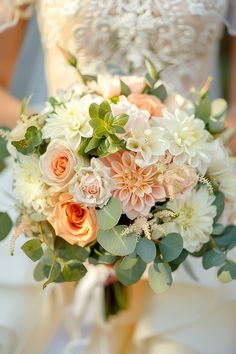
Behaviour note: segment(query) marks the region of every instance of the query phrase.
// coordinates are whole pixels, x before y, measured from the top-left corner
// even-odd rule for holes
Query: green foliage
[[[101,230],[107,230],[112,228],[117,225],[122,213],[122,210],[120,202],[115,198],[111,197],[107,205],[98,211],[97,216],[98,223]]]
[[[21,102],[21,104],[20,115],[25,114],[27,114],[27,112],[32,96],[31,94],[29,97],[24,98]]]
[[[216,223],[220,217],[223,212],[225,204],[224,201],[225,197],[224,199],[224,194],[221,192],[219,191],[215,193],[215,199],[213,203],[216,207],[217,209],[217,213],[214,219],[214,223]]]
[[[105,100],[99,105],[95,103],[91,104],[89,108],[89,112],[91,119],[89,123],[92,127],[94,131],[93,137],[91,138],[83,139],[80,145],[78,152],[81,155],[85,155],[87,154],[95,156],[99,156],[104,157],[110,154],[117,152],[125,146],[125,142],[117,137],[116,134],[121,134],[125,132],[124,127],[128,120],[128,115],[124,114],[121,114],[117,116],[113,116],[109,102]]]
[[[216,266],[220,266],[224,263],[225,259],[225,255],[223,252],[216,248],[213,249],[207,252],[203,255],[202,262],[204,269],[208,269]]]
[[[154,292],[159,294],[164,292],[169,289],[172,284],[173,279],[172,278],[172,274],[170,266],[166,263],[154,263],[150,266],[149,270],[148,275],[149,284],[150,286]]]
[[[58,261],[54,260],[54,261],[50,269],[50,270],[47,281],[43,284],[43,288],[46,288],[50,283],[55,282],[60,275],[61,273],[61,265]]]
[[[73,281],[77,281],[84,277],[87,271],[84,265],[79,262],[76,260],[71,260],[64,264],[64,266],[62,272],[62,274],[64,278],[64,280],[68,282]]]
[[[134,267],[138,260],[137,254],[135,252],[126,256],[120,261],[119,266],[121,268],[125,270],[126,270],[130,269]]]
[[[182,236],[176,233],[170,233],[160,241],[159,246],[163,259],[164,262],[168,262],[172,261],[178,257],[181,253],[183,249],[183,241]]]
[[[219,236],[215,236],[214,239],[218,247],[224,250],[230,250],[236,246],[236,226],[232,225],[228,225]]]
[[[155,96],[161,100],[163,102],[167,97],[167,91],[164,85],[162,84],[158,86],[158,87],[150,89],[148,92],[150,94]]]
[[[211,111],[211,116],[209,122],[209,129],[211,133],[216,134],[222,133],[224,130],[225,117],[226,115],[228,106],[226,101],[224,99],[220,98],[218,99],[217,99],[212,102]]]
[[[30,216],[30,218],[34,221],[39,222],[47,220],[47,217],[45,215],[38,213],[32,213]]]
[[[136,236],[134,233],[128,234],[130,235],[121,236],[122,231],[126,228],[126,227],[122,225],[117,225],[119,226],[115,226],[113,229],[107,230],[101,230],[98,232],[97,239],[98,242],[105,250],[114,255],[120,256],[124,256],[134,252],[136,245]]]
[[[41,241],[38,239],[32,239],[30,240],[29,240],[21,247],[25,254],[34,262],[40,259],[43,255],[43,250],[41,245]]]
[[[127,97],[131,92],[129,88],[125,83],[125,82],[120,79],[120,85],[121,91],[121,95],[123,95]]]
[[[138,242],[136,248],[136,252],[145,263],[151,263],[156,257],[156,247],[153,241],[150,240],[145,237],[142,237]]]
[[[117,278],[123,285],[130,285],[136,283],[142,276],[146,268],[146,264],[142,259],[138,257],[137,260],[137,261],[131,268],[125,269],[122,266],[122,261],[118,261],[115,266],[115,270]]]
[[[209,121],[211,114],[211,102],[208,97],[207,95],[205,96],[199,100],[199,101],[195,106],[195,116],[203,121],[205,124],[206,126],[209,122]]]
[[[154,84],[156,82],[160,79],[160,76],[157,70],[152,62],[149,58],[145,56],[144,59],[145,65],[148,72],[149,80],[149,84],[150,82],[150,78]]]
[[[1,241],[7,237],[11,230],[13,226],[13,223],[11,219],[8,214],[4,212],[0,212],[0,241]]]
[[[236,264],[234,261],[230,260],[227,259],[227,260],[224,266],[219,269],[218,273],[218,277],[221,282],[226,283],[227,283],[235,279],[236,279]]]
[[[60,258],[65,262],[72,260],[79,261],[77,262],[82,263],[84,262],[88,259],[90,252],[89,248],[84,248],[77,245],[71,245],[68,243],[63,239],[59,237],[56,237],[55,243],[54,248],[55,246],[55,252],[56,256]]]
[[[212,235],[217,236],[222,234],[224,230],[224,225],[220,224],[216,224],[214,225],[213,226],[213,230]]]
[[[12,145],[17,149],[17,151],[25,155],[27,155],[31,154],[35,152],[37,147],[42,143],[42,135],[41,131],[37,129],[38,128],[34,126],[30,126],[26,131],[24,138],[24,139],[17,141],[12,141]]]

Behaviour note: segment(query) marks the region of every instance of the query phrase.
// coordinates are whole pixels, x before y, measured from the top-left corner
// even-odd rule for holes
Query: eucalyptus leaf
[[[148,278],[149,284],[150,286],[154,292],[159,294],[164,292],[169,289],[173,282],[171,269],[169,265],[166,263],[154,263],[149,267]]]
[[[236,226],[232,225],[230,225],[226,227],[220,236],[216,236],[214,239],[218,247],[222,247],[229,250],[235,247],[236,245]]]
[[[60,263],[55,260],[50,269],[49,275],[47,281],[43,284],[43,288],[46,288],[50,283],[55,282],[60,275],[61,273],[61,267]]]
[[[211,102],[207,96],[200,100],[200,101],[195,107],[195,113],[196,117],[204,121],[204,122],[206,125],[209,121],[211,114]]]
[[[81,263],[85,262],[88,259],[89,255],[89,249],[75,245],[71,245],[61,238],[57,237],[55,241],[55,246],[56,255],[64,260],[64,261],[75,260]]]
[[[37,281],[43,281],[41,280],[45,279],[44,266],[44,264],[40,261],[39,261],[36,266],[33,273],[34,279]]]
[[[183,241],[182,236],[176,233],[170,233],[161,240],[159,244],[159,247],[163,257],[163,260],[164,262],[168,262],[172,261],[178,257],[181,253],[183,249]]]
[[[11,230],[13,226],[13,223],[11,219],[8,214],[4,212],[0,212],[0,241],[1,241],[7,237]]]
[[[216,249],[213,249],[204,254],[202,260],[202,264],[204,268],[205,269],[209,269],[216,266],[220,266],[224,263],[225,259],[225,254],[221,251],[220,250],[215,248]]]
[[[129,254],[134,252],[136,245],[136,236],[134,233],[128,234],[130,235],[121,236],[122,231],[127,227],[120,224],[112,229],[108,230],[100,230],[97,235],[97,240],[98,242],[105,250],[114,255],[121,256],[125,256]]]
[[[64,276],[65,281],[77,281],[84,277],[87,271],[84,265],[80,263],[76,260],[71,260],[64,264],[64,266],[62,272],[63,278]]]
[[[121,267],[121,262],[117,262],[115,266],[115,270],[117,278],[123,285],[131,285],[137,282],[142,276],[146,268],[146,263],[140,258],[139,257],[137,261],[134,265],[134,266],[128,269],[123,269],[125,268]]]
[[[219,191],[215,193],[215,199],[213,203],[216,207],[217,209],[217,213],[214,219],[215,224],[216,223],[220,217],[223,212],[225,204],[224,200],[225,198],[224,199],[224,194],[221,192]]]
[[[32,261],[36,261],[40,259],[43,255],[43,250],[41,245],[41,241],[38,239],[32,239],[30,240],[29,240],[25,243],[21,247],[24,252]]]
[[[97,216],[98,223],[101,230],[107,230],[112,228],[117,225],[122,213],[122,209],[121,204],[116,198],[112,197],[111,197],[107,205],[98,211]]]
[[[136,248],[136,252],[144,262],[149,263],[153,261],[156,257],[156,247],[153,241],[148,239],[145,236],[138,241]]]
[[[138,261],[138,257],[137,257],[136,253],[132,253],[132,254],[126,256],[120,261],[119,266],[121,268],[125,270],[127,270],[133,268]]]
[[[213,230],[212,235],[217,236],[222,234],[224,230],[224,225],[220,224],[216,224],[214,225],[213,226]]]

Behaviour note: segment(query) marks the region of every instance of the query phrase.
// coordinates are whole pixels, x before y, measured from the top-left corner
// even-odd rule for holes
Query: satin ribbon
[[[93,337],[93,332],[97,325],[102,329],[97,346],[98,353],[106,354],[110,354],[108,346],[108,326],[104,317],[104,287],[109,277],[114,274],[114,270],[103,265],[95,266],[90,265],[86,275],[78,284],[75,290],[73,301],[71,305],[66,312],[66,324],[69,334],[73,339],[65,346],[63,354],[69,354],[86,353]]]

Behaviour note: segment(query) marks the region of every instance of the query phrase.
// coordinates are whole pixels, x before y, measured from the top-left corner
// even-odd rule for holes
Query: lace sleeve
[[[0,9],[0,32],[1,32],[10,27],[15,25],[21,17],[22,18],[29,18],[32,12],[32,6],[35,1],[36,0],[1,0]]]
[[[230,35],[235,36],[236,36],[236,1],[234,0],[229,0],[228,14],[226,22],[226,26]]]

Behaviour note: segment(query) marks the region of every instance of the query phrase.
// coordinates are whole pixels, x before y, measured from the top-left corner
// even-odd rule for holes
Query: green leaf
[[[220,250],[215,248],[216,249],[213,249],[204,254],[202,260],[202,264],[204,268],[205,269],[209,269],[213,267],[222,265],[224,263],[225,259],[225,254],[221,251]]]
[[[204,121],[204,122],[206,125],[209,121],[211,114],[211,102],[207,96],[200,100],[200,101],[195,107],[195,114],[196,118],[198,118]]]
[[[41,131],[36,128],[38,127],[33,126],[29,126],[31,127],[27,128],[24,139],[23,139],[19,141],[12,141],[12,145],[17,149],[17,151],[25,155],[31,154],[35,152],[35,148],[41,144],[42,142],[42,135]]]
[[[124,128],[119,126],[115,126],[114,129],[115,127],[115,133],[118,134],[124,134],[125,133],[125,129]]]
[[[131,253],[133,254],[130,254],[126,256],[120,261],[119,266],[121,268],[125,270],[127,270],[133,268],[138,261],[138,257],[137,257],[136,253]]]
[[[85,149],[84,152],[87,153],[92,150],[98,147],[100,140],[100,139],[93,137],[92,137]]]
[[[79,155],[83,155],[81,156],[85,155],[85,152],[84,152],[90,140],[90,138],[82,138],[81,142],[77,151]]]
[[[45,215],[38,213],[32,213],[30,216],[31,220],[38,222],[41,222],[47,220],[47,217]]]
[[[120,83],[121,95],[123,95],[127,97],[131,92],[129,88],[125,83],[125,82],[120,79]]]
[[[176,233],[170,233],[161,240],[159,244],[160,250],[162,254],[164,262],[169,262],[177,258],[181,253],[183,249],[183,241],[182,236]]]
[[[111,112],[111,108],[109,102],[105,100],[99,105],[99,117],[100,119],[104,119],[104,118],[106,114],[106,113]]]
[[[0,212],[0,241],[1,241],[7,237],[11,230],[13,225],[13,223],[11,219],[8,214],[4,212]]]
[[[217,236],[222,234],[224,230],[224,225],[220,224],[217,224],[213,225],[213,230],[212,235],[213,235]]]
[[[21,104],[20,115],[25,114],[26,114],[29,106],[29,104],[31,100],[33,95],[28,96],[30,97],[24,98],[21,102]]]
[[[58,276],[59,277],[61,273],[61,266],[59,262],[55,261],[54,262],[51,267],[50,270],[49,275],[47,281],[43,284],[43,288],[45,288],[51,283],[57,280]]]
[[[228,283],[235,279],[236,279],[236,263],[230,260],[227,260],[225,265],[219,269],[218,273],[218,277],[220,281],[224,283]]]
[[[38,281],[43,281],[41,280],[45,279],[44,266],[44,265],[41,261],[39,262],[38,262],[34,270],[34,271],[33,275],[35,280]]]
[[[149,263],[153,261],[156,257],[156,247],[153,241],[146,239],[148,238],[142,237],[138,242],[136,248],[136,252],[144,262]]]
[[[118,257],[110,254],[109,253],[105,253],[98,257],[98,263],[105,264],[114,264],[118,259]]]
[[[122,231],[126,228],[126,226],[120,225],[117,226],[110,230],[101,230],[98,232],[97,239],[98,242],[105,250],[114,255],[121,256],[125,256],[129,254],[134,252],[136,245],[136,236],[134,233],[128,234],[130,235],[121,236]]]
[[[62,272],[63,278],[64,276],[65,281],[77,281],[84,277],[87,271],[87,270],[84,265],[80,263],[76,260],[71,260],[64,264],[64,266]]]
[[[122,114],[115,116],[113,120],[112,126],[118,126],[122,127],[125,126],[128,121],[129,117],[127,114],[122,113]]]
[[[40,259],[43,255],[43,250],[41,245],[41,241],[38,239],[32,239],[23,244],[23,245],[21,248],[24,252],[32,261],[36,261]]]
[[[121,264],[121,262],[120,261],[116,263],[115,268],[116,275],[118,280],[124,285],[131,285],[137,282],[142,276],[146,268],[146,263],[140,258],[139,257],[137,261],[132,268],[126,269],[125,269],[120,266]]]
[[[149,284],[152,289],[154,292],[159,294],[164,292],[169,289],[172,284],[172,274],[170,266],[166,263],[154,263],[150,266],[149,270],[148,275]]]
[[[84,248],[77,245],[71,245],[61,238],[57,237],[55,241],[55,247],[56,255],[64,260],[64,261],[75,260],[79,261],[81,263],[85,262],[88,258],[90,253],[88,249],[89,248]]]
[[[95,129],[100,128],[104,128],[105,131],[104,124],[104,120],[100,119],[101,118],[97,118],[95,119],[91,119],[89,122],[90,126]]]
[[[215,195],[215,199],[213,203],[216,207],[217,209],[217,213],[214,219],[214,223],[216,223],[220,217],[223,212],[225,204],[224,199],[224,194],[222,192],[218,191]]]
[[[160,77],[159,78],[159,74],[154,65],[150,59],[146,57],[144,57],[145,64],[148,72],[153,81],[158,81]]]
[[[7,140],[0,136],[0,159],[4,159],[9,156],[9,153],[7,149]],[[0,128],[5,131],[10,131],[10,129],[1,126]]]
[[[232,225],[228,225],[224,230],[223,233],[219,236],[214,237],[214,239],[218,247],[222,247],[229,250],[235,247],[236,245],[236,226]]]
[[[98,211],[97,216],[98,223],[101,230],[107,230],[112,228],[117,225],[122,213],[122,209],[121,204],[117,199],[112,197],[107,204],[107,205]]]
[[[158,88],[150,89],[149,92],[150,94],[155,96],[161,100],[163,102],[167,97],[167,92],[165,87],[163,84],[157,87]]]
[[[188,251],[184,249],[183,249],[179,256],[168,264],[171,266],[172,272],[176,270],[181,264],[183,264],[186,259],[188,255]]]

